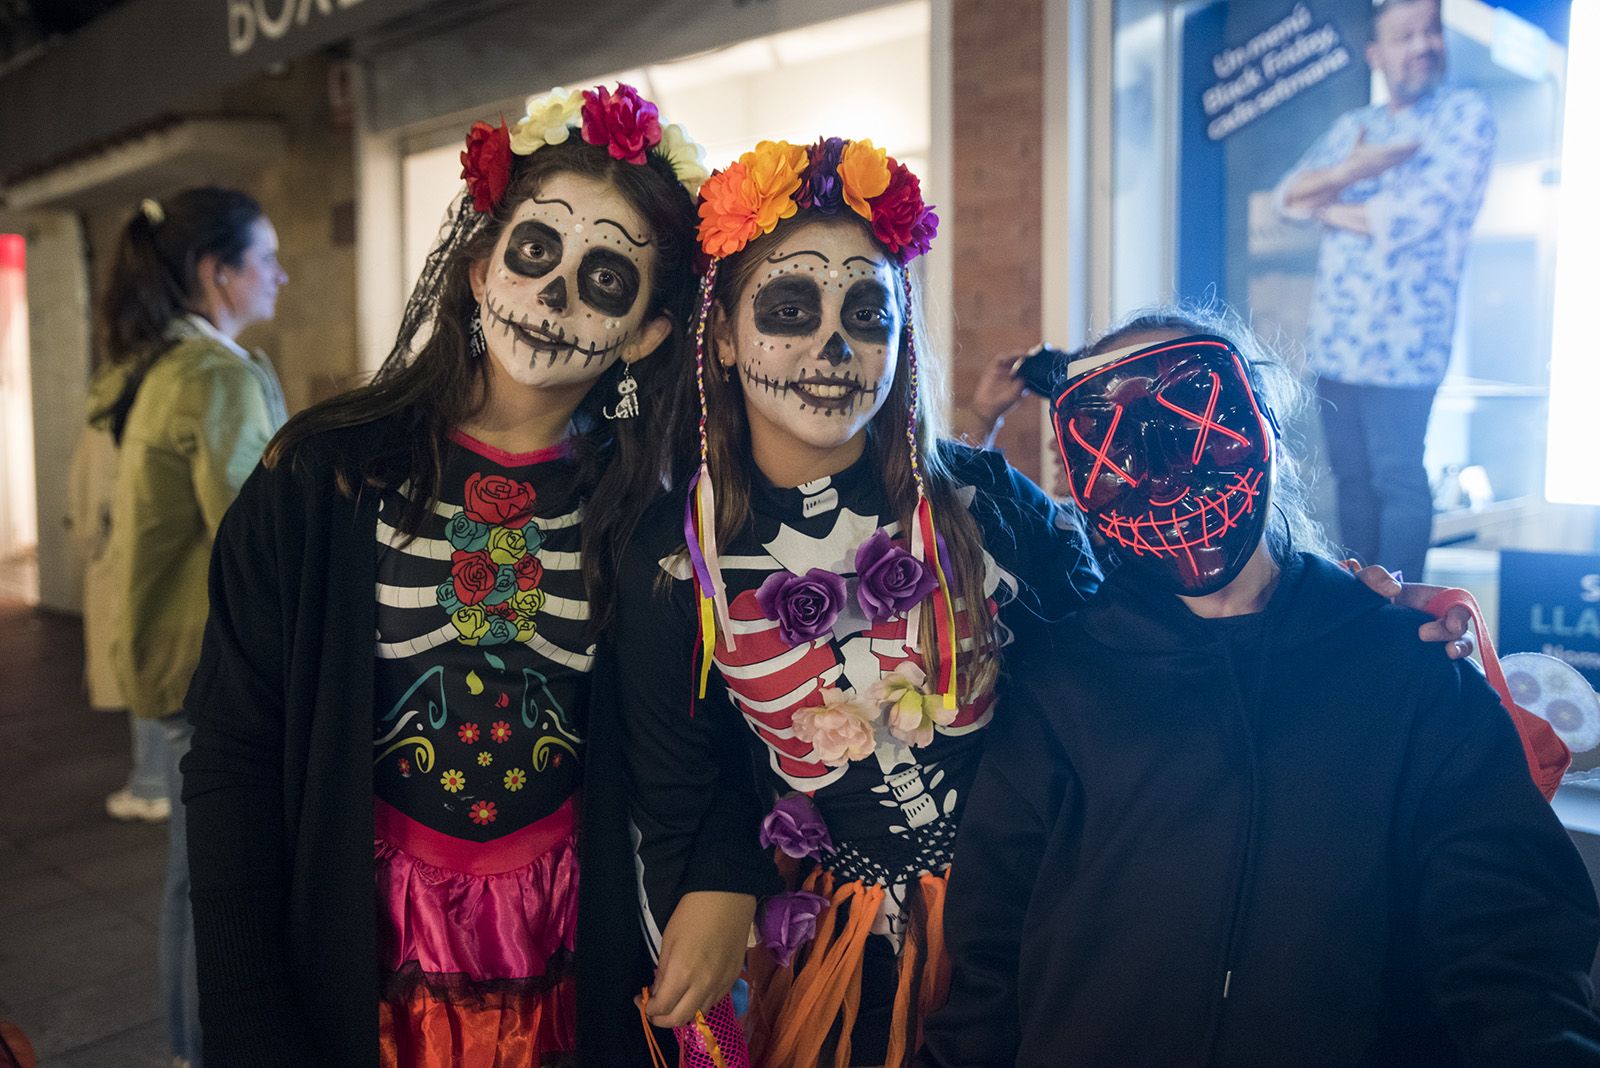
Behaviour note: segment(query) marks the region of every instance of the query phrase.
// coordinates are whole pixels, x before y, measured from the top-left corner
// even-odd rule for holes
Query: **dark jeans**
[[[1407,581],[1421,581],[1431,534],[1433,511],[1431,491],[1423,461],[1425,436],[1436,389],[1356,385],[1320,378],[1317,385],[1328,461],[1335,478],[1340,539],[1347,550],[1366,564],[1377,563],[1393,571],[1402,571]]]
[[[181,801],[182,781],[180,762],[189,749],[194,731],[183,712],[179,712],[158,721],[165,733],[167,787],[172,806],[168,827],[169,837],[167,866],[159,924],[158,969],[172,1053],[193,1068],[202,1068],[193,918],[189,893],[189,869],[186,844],[186,811]]]

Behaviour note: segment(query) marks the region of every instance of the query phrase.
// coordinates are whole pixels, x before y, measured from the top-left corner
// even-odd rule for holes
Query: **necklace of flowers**
[[[562,144],[575,132],[586,143],[606,148],[612,158],[643,166],[651,153],[669,163],[676,178],[694,198],[708,176],[704,150],[679,124],[661,125],[657,106],[640,95],[634,87],[619,82],[614,92],[603,86],[574,92],[558,87],[527,99],[525,115],[509,128],[503,117],[498,127],[482,122],[474,122],[461,155],[462,173],[476,210],[482,214],[494,211],[510,182],[514,155],[527,156],[546,145]]]
[[[797,709],[792,717],[795,737],[810,744],[817,759],[831,768],[871,756],[876,748],[877,727],[881,721],[893,737],[916,748],[931,743],[936,726],[946,726],[955,719],[956,708],[927,690],[925,671],[910,660],[869,687],[865,695],[832,687],[822,689],[823,705]],[[880,527],[855,552],[855,601],[874,627],[896,617],[903,618],[937,590],[937,580],[928,564],[900,546]],[[850,583],[834,572],[812,567],[802,576],[784,569],[769,576],[756,591],[756,601],[765,617],[778,623],[779,638],[793,648],[829,635],[847,604]]]

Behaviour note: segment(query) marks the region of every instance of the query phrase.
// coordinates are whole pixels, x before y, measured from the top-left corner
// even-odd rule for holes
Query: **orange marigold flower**
[[[845,202],[863,218],[870,220],[872,216],[869,200],[883,193],[888,187],[891,175],[885,150],[876,148],[869,139],[847,142],[841,154],[838,171]]]
[[[746,168],[746,196],[754,207],[757,225],[762,233],[770,233],[780,220],[793,216],[798,211],[795,199],[808,158],[805,148],[780,141],[761,141],[754,150],[743,155],[739,160]]]
[[[735,254],[758,234],[771,232],[780,220],[793,216],[797,210],[795,198],[807,160],[806,149],[783,142],[764,141],[726,169],[711,176],[701,188],[699,239],[706,254],[717,257]]]
[[[705,252],[714,257],[730,255],[742,249],[758,232],[755,208],[747,199],[745,193],[746,167],[741,163],[735,163],[713,175],[701,187],[699,239]]]

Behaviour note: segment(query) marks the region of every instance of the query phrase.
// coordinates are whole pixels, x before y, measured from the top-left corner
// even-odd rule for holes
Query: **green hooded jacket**
[[[120,606],[112,623],[111,660],[131,711],[148,719],[177,713],[198,660],[208,609],[207,577],[212,542],[223,515],[287,416],[282,390],[272,366],[260,353],[246,353],[196,315],[174,321],[167,334],[169,347],[157,357],[142,380],[124,426],[106,562],[107,582]],[[110,425],[108,409],[120,394],[129,373],[120,367],[95,378],[90,408],[94,424]]]

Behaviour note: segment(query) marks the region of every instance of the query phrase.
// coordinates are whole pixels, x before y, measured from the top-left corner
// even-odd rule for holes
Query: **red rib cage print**
[[[738,633],[738,650],[731,650],[719,639],[714,660],[732,698],[776,758],[777,771],[796,785],[835,774],[837,770],[812,759],[811,744],[775,732],[789,730],[796,709],[822,705],[822,676],[843,661],[827,637],[803,647],[791,647],[780,638],[776,622],[765,619],[753,591],[746,590],[731,601],[729,608],[732,621],[758,625]],[[921,656],[906,649],[907,621],[897,617],[857,633],[854,638],[872,641],[881,678],[910,662],[924,668]],[[958,731],[975,723],[988,712],[995,698],[988,692],[975,701],[963,705],[947,730]],[[878,679],[848,680],[860,693]],[[958,637],[970,638],[970,628],[963,619],[958,620]],[[772,703],[790,697],[781,706]]]
[[[790,729],[795,709],[821,705],[822,675],[841,663],[827,639],[817,640],[802,652],[786,644],[779,636],[777,622],[765,619],[753,589],[738,594],[729,604],[729,615],[734,622],[763,624],[750,631],[740,630],[737,650],[729,650],[720,634],[714,660],[740,710],[755,725],[757,733],[777,757],[778,771],[791,780],[821,779],[835,770],[811,758],[811,744],[773,732]],[[760,711],[755,704],[769,704],[792,694],[794,698],[781,706]]]

